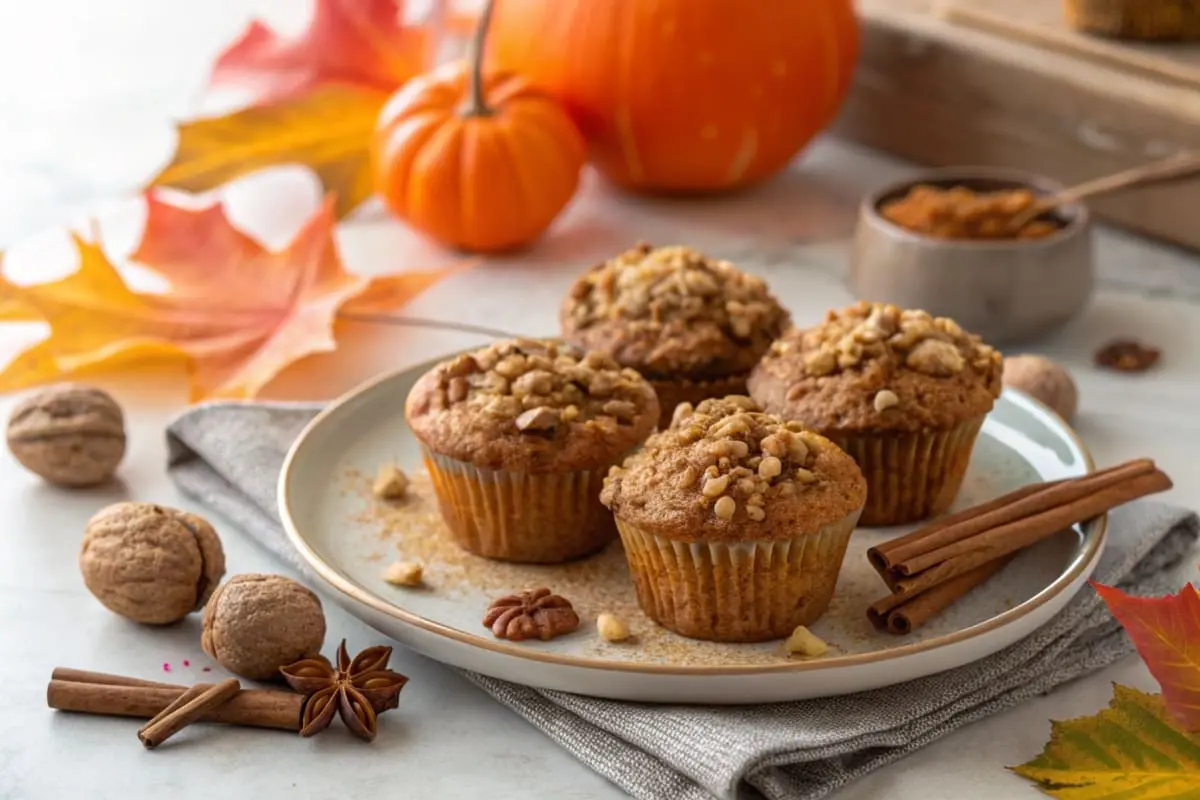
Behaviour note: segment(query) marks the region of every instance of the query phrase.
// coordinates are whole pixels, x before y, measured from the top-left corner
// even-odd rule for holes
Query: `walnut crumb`
[[[372,492],[375,497],[380,499],[393,500],[403,499],[407,493],[409,482],[407,475],[393,463],[388,462],[380,466],[372,486]]]
[[[608,612],[604,612],[598,615],[596,624],[598,633],[605,641],[614,643],[625,641],[630,638],[631,633],[625,622],[618,617]]]
[[[390,565],[384,574],[384,580],[393,586],[416,587],[423,584],[423,564],[416,562],[397,561]]]
[[[889,409],[899,405],[899,398],[893,391],[885,389],[880,391],[875,395],[873,403],[876,411],[881,413]]]
[[[828,651],[829,647],[827,643],[809,631],[804,625],[797,627],[785,642],[784,647],[788,654],[805,658],[812,658],[822,656]]]

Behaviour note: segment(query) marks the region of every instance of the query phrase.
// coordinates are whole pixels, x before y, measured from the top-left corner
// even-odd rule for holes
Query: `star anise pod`
[[[553,594],[548,588],[541,588],[516,595],[502,597],[492,602],[482,623],[491,629],[494,637],[516,641],[533,638],[547,640],[577,629],[580,621],[570,602],[561,596]]]
[[[336,668],[329,660],[320,655],[297,662],[280,669],[292,689],[308,697],[302,708],[300,731],[301,736],[312,736],[327,728],[336,712],[351,731],[369,742],[377,736],[377,714],[397,707],[399,693],[407,681],[407,677],[386,668],[392,649],[386,646],[372,646],[350,659],[344,639],[338,648]]]

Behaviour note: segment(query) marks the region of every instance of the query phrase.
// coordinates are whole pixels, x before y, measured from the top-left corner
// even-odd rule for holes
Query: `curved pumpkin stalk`
[[[462,112],[464,116],[490,116],[493,112],[487,105],[484,96],[482,71],[485,41],[493,10],[494,0],[485,0],[469,44],[466,56],[468,72],[468,88],[467,99]]]

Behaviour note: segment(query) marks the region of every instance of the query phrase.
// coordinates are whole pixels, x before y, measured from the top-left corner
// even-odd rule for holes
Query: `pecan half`
[[[1161,349],[1146,345],[1134,340],[1114,340],[1098,350],[1094,357],[1097,366],[1123,372],[1143,372],[1155,365],[1159,361],[1161,354]]]
[[[548,640],[576,629],[581,623],[570,602],[561,596],[553,594],[548,588],[541,588],[517,594],[501,597],[492,603],[483,620],[483,625],[489,627],[495,637],[517,641],[534,638]]]

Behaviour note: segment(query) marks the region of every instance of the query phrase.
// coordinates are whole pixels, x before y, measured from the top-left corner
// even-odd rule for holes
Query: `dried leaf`
[[[186,358],[190,364],[193,400],[210,396],[252,397],[285,366],[309,354],[334,350],[333,324],[336,313],[365,292],[377,301],[380,293],[371,287],[381,283],[397,305],[410,298],[449,271],[409,273],[380,280],[349,274],[343,269],[332,238],[333,210],[328,201],[303,224],[289,244],[280,251],[271,252],[232,227],[218,205],[196,211],[177,208],[148,196],[148,226],[134,256],[168,280],[173,290],[166,295],[131,291],[97,243],[73,236],[80,262],[78,271],[58,281],[20,287],[0,277],[0,304],[17,303],[32,309],[50,326],[50,336],[18,355],[0,374],[0,392],[65,378],[81,370],[161,357]]]
[[[28,305],[15,299],[0,298],[0,322],[38,322],[40,318]],[[0,254],[0,277],[3,273],[3,258]]]
[[[427,27],[403,24],[404,5],[396,0],[316,0],[312,19],[306,30],[293,39],[283,39],[260,22],[253,21],[243,34],[219,56],[214,66],[211,81],[213,85],[237,85],[253,89],[258,102],[267,102],[303,93],[323,82],[345,82],[384,91],[391,91],[431,65],[436,44],[434,32]]]
[[[1161,698],[1116,684],[1110,707],[1093,716],[1053,723],[1051,739],[1040,756],[1012,770],[1037,783],[1044,792],[1063,800],[1101,800],[1105,798],[1176,798],[1195,797],[1200,783],[1200,736],[1185,733],[1174,727]]]
[[[1188,584],[1176,595],[1158,598],[1133,597],[1115,588],[1097,584],[1092,584],[1113,615],[1124,627],[1151,673],[1160,684],[1168,710],[1187,731],[1200,731],[1200,592]]]
[[[350,212],[373,192],[367,144],[386,95],[382,92],[343,84],[329,84],[270,105],[246,109],[225,116],[201,119],[179,125],[177,149],[170,163],[150,181],[149,186],[174,188],[195,193],[210,190],[238,177],[271,166],[290,163],[306,165],[316,173],[325,191],[336,194],[336,213],[339,218]]]

